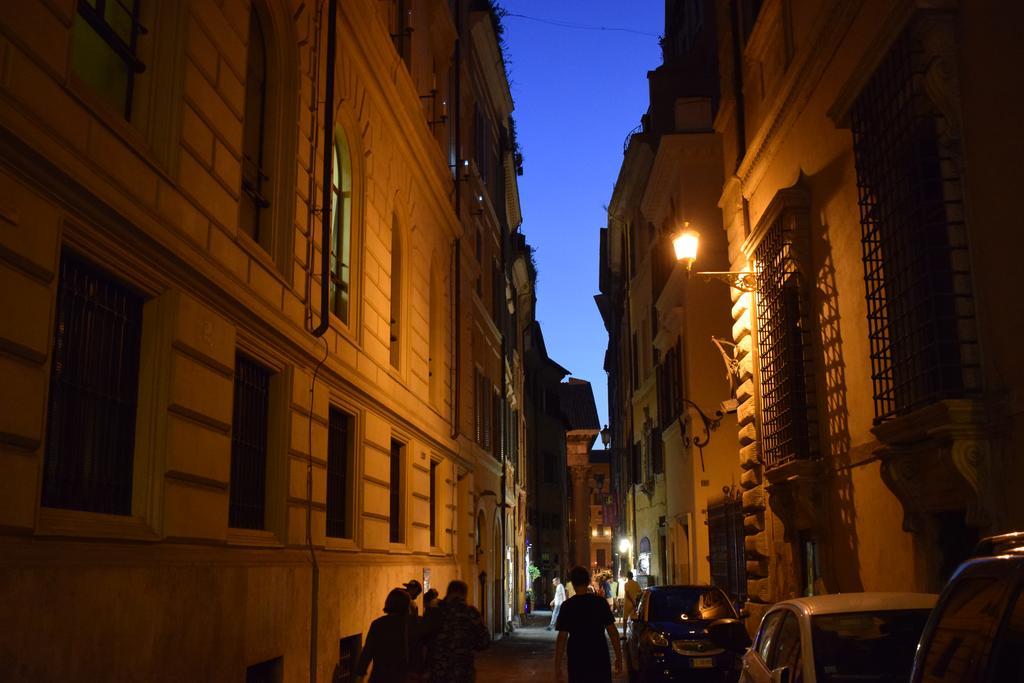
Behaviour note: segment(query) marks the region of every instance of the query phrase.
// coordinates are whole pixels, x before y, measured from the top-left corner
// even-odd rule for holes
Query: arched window
[[[350,150],[345,133],[339,129],[335,135],[332,177],[332,204],[331,208],[332,226],[330,269],[330,306],[333,313],[345,323],[349,323],[351,283],[352,219],[352,170]]]
[[[268,249],[268,234],[265,226],[271,201],[271,190],[266,161],[268,110],[268,49],[265,27],[267,23],[261,3],[255,2],[250,13],[249,41],[246,74],[246,94],[243,138],[242,189],[240,212],[240,226],[253,240]]]
[[[390,325],[390,360],[392,367],[400,368],[401,357],[400,353],[402,308],[402,243],[399,224],[397,215],[393,214],[392,227],[391,272]]]

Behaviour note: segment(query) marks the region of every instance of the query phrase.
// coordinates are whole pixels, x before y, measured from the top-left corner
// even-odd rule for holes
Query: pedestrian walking
[[[420,612],[417,604],[415,601],[422,592],[422,586],[418,580],[413,579],[403,585],[403,587],[409,595],[411,600],[410,607],[410,611],[414,616],[418,616]]]
[[[365,676],[372,663],[369,683],[406,683],[418,675],[422,665],[420,633],[417,618],[410,613],[410,596],[404,589],[395,588],[388,594],[384,607],[384,616],[375,619],[371,624],[358,662],[357,675]]]
[[[627,580],[623,589],[624,594],[623,611],[623,632],[625,633],[628,620],[632,619],[639,597],[642,593],[642,589],[639,584],[634,579],[633,571],[627,572]]]
[[[439,594],[437,590],[431,587],[424,595],[423,601],[424,607],[424,613],[425,615],[427,610],[437,607],[439,603]]]
[[[563,603],[556,625],[558,632],[555,654],[555,677],[559,683],[565,680],[562,665],[566,652],[568,656],[568,683],[612,683],[612,670],[605,633],[611,638],[615,653],[615,673],[621,672],[622,666],[621,645],[614,618],[603,596],[587,592],[586,589],[590,582],[590,573],[585,567],[577,566],[570,571],[569,578],[576,590],[576,595]]]
[[[562,585],[558,577],[554,577],[552,581],[554,588],[554,597],[550,604],[552,608],[552,615],[549,624],[545,629],[550,631],[554,628],[562,605],[566,599],[566,594],[565,589]]]
[[[437,607],[427,610],[424,616],[424,636],[427,641],[427,670],[430,683],[472,683],[475,679],[475,651],[484,649],[489,645],[490,636],[481,614],[476,608],[467,604],[468,586],[464,581],[454,580],[448,584],[446,596]]]

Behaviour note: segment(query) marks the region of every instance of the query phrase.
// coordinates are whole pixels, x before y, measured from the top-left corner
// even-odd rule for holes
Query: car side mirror
[[[751,645],[751,640],[743,623],[735,619],[720,619],[713,622],[707,627],[706,631],[711,641],[716,645],[733,653],[742,654]]]
[[[770,679],[771,683],[790,683],[791,677],[790,668],[787,666],[774,669],[771,673],[771,677]]]

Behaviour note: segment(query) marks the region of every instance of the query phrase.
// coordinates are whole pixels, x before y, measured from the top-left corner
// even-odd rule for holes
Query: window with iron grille
[[[402,475],[405,446],[402,442],[393,439],[391,443],[390,468],[390,478],[389,485],[390,489],[389,520],[389,540],[393,543],[401,543],[404,539],[402,520]]]
[[[960,397],[981,389],[960,175],[951,156],[951,145],[940,141],[939,132],[945,125],[942,114],[926,94],[924,80],[929,61],[915,37],[912,23],[890,50],[852,107],[851,116],[859,197],[876,423],[908,413],[942,399]]]
[[[807,318],[808,308],[798,268],[794,244],[795,219],[784,213],[774,221],[755,251],[758,284],[757,311],[758,346],[760,357],[760,383],[762,418],[762,450],[766,467],[774,467],[795,459],[807,459],[815,456],[815,442],[813,438],[815,403],[812,396],[811,367],[808,350]]]
[[[355,683],[358,679],[357,666],[361,648],[361,633],[339,639],[339,658],[332,683]]]
[[[245,123],[243,133],[242,185],[239,225],[251,238],[266,248],[268,243],[265,231],[268,216],[266,209],[270,207],[270,189],[269,178],[266,173],[266,148],[268,89],[267,39],[264,30],[265,20],[261,3],[255,1],[251,8],[249,22],[249,38],[246,73]]]
[[[41,502],[42,506],[123,515],[131,514],[132,477],[143,298],[65,250],[61,257],[49,394]]]
[[[712,580],[712,584],[735,596],[745,595],[747,591],[746,576],[744,517],[741,500],[730,495],[719,501],[709,503],[707,507],[707,522],[709,538],[709,560]]]
[[[234,528],[263,529],[265,524],[266,482],[271,371],[239,353],[236,357],[235,370],[229,508],[229,526]]]
[[[332,406],[329,411],[328,440],[327,487],[326,498],[326,536],[337,538],[352,538],[349,516],[350,505],[351,441],[351,425],[354,417]]]
[[[71,68],[76,77],[86,84],[103,100],[127,120],[132,120],[132,108],[136,76],[144,72],[147,66],[138,58],[139,39],[149,31],[140,23],[140,0],[78,0],[72,33]]]

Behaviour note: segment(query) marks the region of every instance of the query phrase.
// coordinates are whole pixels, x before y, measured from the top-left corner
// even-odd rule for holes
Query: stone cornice
[[[751,141],[737,171],[742,183],[744,196],[749,197],[777,152],[785,134],[793,124],[813,93],[819,79],[837,50],[862,3],[858,0],[833,0],[820,11],[809,41],[793,61],[771,107],[760,128]]]

